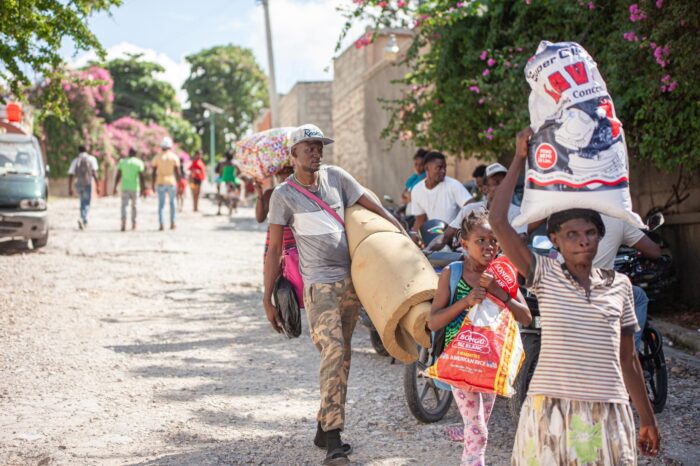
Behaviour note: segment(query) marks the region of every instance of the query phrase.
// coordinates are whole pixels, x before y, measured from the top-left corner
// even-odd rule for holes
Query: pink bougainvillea
[[[106,131],[116,152],[121,156],[126,156],[131,148],[135,149],[139,155],[146,158],[150,158],[158,153],[159,149],[159,145],[163,137],[168,136],[168,131],[155,123],[146,124],[139,120],[126,116],[106,125]]]
[[[642,21],[646,19],[647,17],[646,13],[641,9],[639,8],[638,4],[632,4],[629,8],[629,14],[630,12],[629,20],[632,22]]]

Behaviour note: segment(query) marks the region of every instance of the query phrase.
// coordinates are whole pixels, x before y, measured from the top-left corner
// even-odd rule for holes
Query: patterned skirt
[[[634,420],[629,404],[582,401],[552,398],[541,395],[527,396],[522,408],[511,459],[511,466],[559,466],[607,465],[624,466],[637,465],[637,454]]]

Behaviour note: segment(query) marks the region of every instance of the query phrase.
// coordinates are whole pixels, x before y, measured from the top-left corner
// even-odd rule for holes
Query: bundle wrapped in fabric
[[[640,217],[633,212],[629,188],[629,168],[626,144],[621,122],[617,119],[613,103],[596,63],[584,48],[573,42],[553,43],[543,40],[525,68],[526,78],[531,88],[529,100],[530,124],[534,134],[530,141],[524,193],[520,215],[513,220],[514,227],[543,219],[556,212],[572,208],[590,208],[613,217],[620,218],[636,226],[644,227]]]
[[[251,177],[258,180],[262,180],[275,174],[279,169],[292,163],[290,151],[289,134],[296,128],[282,127],[260,132],[244,138],[236,142],[236,157],[242,175]]]

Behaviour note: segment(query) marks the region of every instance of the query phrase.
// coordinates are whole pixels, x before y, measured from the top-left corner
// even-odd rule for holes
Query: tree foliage
[[[65,79],[65,71],[62,67],[62,59],[59,53],[62,41],[68,38],[72,40],[77,50],[95,50],[100,56],[105,53],[97,39],[87,26],[87,18],[96,11],[106,11],[113,7],[121,4],[121,0],[73,0],[69,2],[57,0],[2,0],[0,8],[0,79],[6,81],[12,94],[19,99],[32,84],[28,69],[45,78],[47,83],[41,96],[41,107],[44,113],[53,112],[64,114],[68,106],[68,97],[64,91],[62,84]]]
[[[106,121],[111,122],[127,117],[149,123],[155,123],[167,129],[174,139],[186,152],[191,153],[201,147],[201,141],[193,126],[181,116],[181,108],[176,98],[176,91],[172,85],[157,76],[166,70],[159,64],[147,61],[142,59],[142,54],[128,54],[126,58],[113,59],[105,63],[104,67],[110,72],[114,82],[114,100],[112,114],[107,116]]]
[[[50,114],[42,121],[36,131],[45,138],[47,160],[51,168],[51,176],[65,176],[70,162],[77,154],[77,147],[82,144],[89,146],[92,153],[104,162],[110,160],[113,154],[112,145],[102,116],[110,114],[114,96],[112,92],[113,83],[108,71],[100,67],[92,66],[85,69],[76,71],[71,70],[65,71],[65,79],[62,83],[61,90],[67,97],[67,108],[62,117]],[[51,87],[49,83],[35,89],[35,98],[42,99],[42,92]]]
[[[183,85],[189,96],[190,108],[184,111],[184,115],[197,129],[202,138],[205,152],[209,152],[209,119],[204,117],[204,108],[202,104],[206,102],[224,109],[225,114],[216,116],[216,153],[220,154],[231,148],[231,142],[240,138],[251,128],[255,119],[267,104],[268,98],[266,83],[266,76],[256,61],[251,50],[232,45],[213,47],[185,57],[191,67],[190,75]]]
[[[515,132],[529,123],[527,104],[529,89],[523,73],[524,66],[541,40],[580,42],[596,60],[615,103],[617,113],[625,126],[630,156],[651,160],[658,167],[669,170],[681,167],[690,172],[700,169],[700,89],[695,83],[700,66],[700,58],[696,52],[700,46],[700,10],[691,2],[655,0],[580,0],[576,1],[528,0],[470,1],[426,0],[422,2],[357,0],[353,9],[346,11],[348,26],[359,19],[371,19],[377,27],[395,26],[415,28],[416,36],[403,61],[412,69],[399,83],[406,89],[401,99],[385,103],[392,116],[384,134],[390,141],[413,139],[415,143],[467,156],[496,157],[512,153]],[[356,46],[360,47],[368,41],[362,37]]]

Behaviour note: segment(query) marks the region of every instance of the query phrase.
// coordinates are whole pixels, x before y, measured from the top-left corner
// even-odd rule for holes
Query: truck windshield
[[[11,174],[17,174],[40,175],[42,171],[41,166],[41,161],[37,150],[32,142],[14,142],[0,141],[0,175]]]

